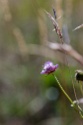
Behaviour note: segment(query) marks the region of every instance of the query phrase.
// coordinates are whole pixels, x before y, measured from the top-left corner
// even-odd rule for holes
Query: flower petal
[[[53,66],[53,63],[49,61],[48,61],[44,64],[43,68],[46,69],[50,67],[51,66]]]
[[[43,70],[42,69],[41,74],[46,74],[45,70]]]
[[[48,61],[44,64],[43,69],[41,72],[41,74],[49,74],[53,72],[58,68],[58,64],[54,65],[51,61]]]
[[[57,69],[59,65],[57,63],[55,66],[55,69]]]

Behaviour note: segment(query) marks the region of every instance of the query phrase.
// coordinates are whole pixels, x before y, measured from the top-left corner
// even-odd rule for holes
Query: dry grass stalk
[[[67,44],[63,44],[63,45],[56,43],[48,42],[48,45],[51,49],[59,51],[64,53],[64,52],[72,57],[76,60],[82,65],[83,65],[83,57],[75,50],[69,45]]]
[[[47,33],[48,31],[47,30],[46,23],[45,18],[46,20],[45,14],[42,9],[39,9],[38,13],[39,11],[38,16],[38,21],[39,29],[40,41],[42,45],[46,45],[46,42],[48,38]]]
[[[71,23],[72,19],[71,21],[72,17],[73,5],[73,0],[69,0],[69,1],[66,0],[65,3],[65,10],[66,20],[68,27],[71,27]]]
[[[55,30],[57,34],[58,35],[61,42],[62,44],[63,42],[63,36],[61,31],[57,22],[51,14],[46,11],[45,11],[48,16],[51,20],[53,24]]]
[[[82,24],[78,26],[72,31],[75,31],[81,28],[83,28],[83,24]]]
[[[16,39],[17,42],[19,47],[20,52],[22,56],[26,56],[27,53],[27,59],[28,57],[28,50],[26,46],[26,41],[25,43],[24,37],[20,29],[13,24],[12,14],[11,13],[9,5],[9,1],[7,0],[1,0],[0,2],[2,9],[1,7],[2,11],[2,14],[3,12],[5,22],[6,22],[11,26],[8,28],[11,28],[12,33]]]
[[[53,4],[53,8],[56,8],[57,15],[56,16],[57,16],[56,21],[57,19],[60,19],[60,20],[58,20],[59,27],[62,29],[62,24],[63,24],[63,18],[61,18],[63,14],[63,10],[62,10],[62,0],[55,0],[55,1],[54,0],[52,4]],[[60,19],[61,18],[61,19]]]

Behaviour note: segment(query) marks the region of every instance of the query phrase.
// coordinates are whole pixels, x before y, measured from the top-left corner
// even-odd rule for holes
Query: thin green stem
[[[74,103],[73,101],[63,88],[56,76],[53,74],[54,77],[58,84],[58,85],[64,94],[70,102],[73,108],[80,114],[81,118],[83,118],[83,111],[80,106]]]
[[[71,104],[73,104],[73,101],[66,92],[63,88],[56,76],[53,74],[53,75],[55,78],[60,88],[66,97],[67,97]]]

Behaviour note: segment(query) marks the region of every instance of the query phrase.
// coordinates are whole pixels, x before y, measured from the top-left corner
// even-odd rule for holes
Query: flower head
[[[41,74],[48,74],[52,73],[58,68],[58,64],[54,65],[52,62],[48,61],[44,63],[46,64],[43,65],[43,71],[42,69]]]

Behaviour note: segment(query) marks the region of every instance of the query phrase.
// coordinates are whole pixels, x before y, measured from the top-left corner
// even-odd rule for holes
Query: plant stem
[[[55,78],[60,88],[66,97],[67,97],[71,104],[74,102],[72,100],[67,93],[65,91],[57,78],[54,74],[53,75]]]
[[[76,105],[73,101],[63,88],[56,76],[53,74],[54,77],[58,84],[58,85],[64,94],[70,102],[73,108],[80,114],[81,118],[83,118],[83,111],[79,105],[76,103]]]

